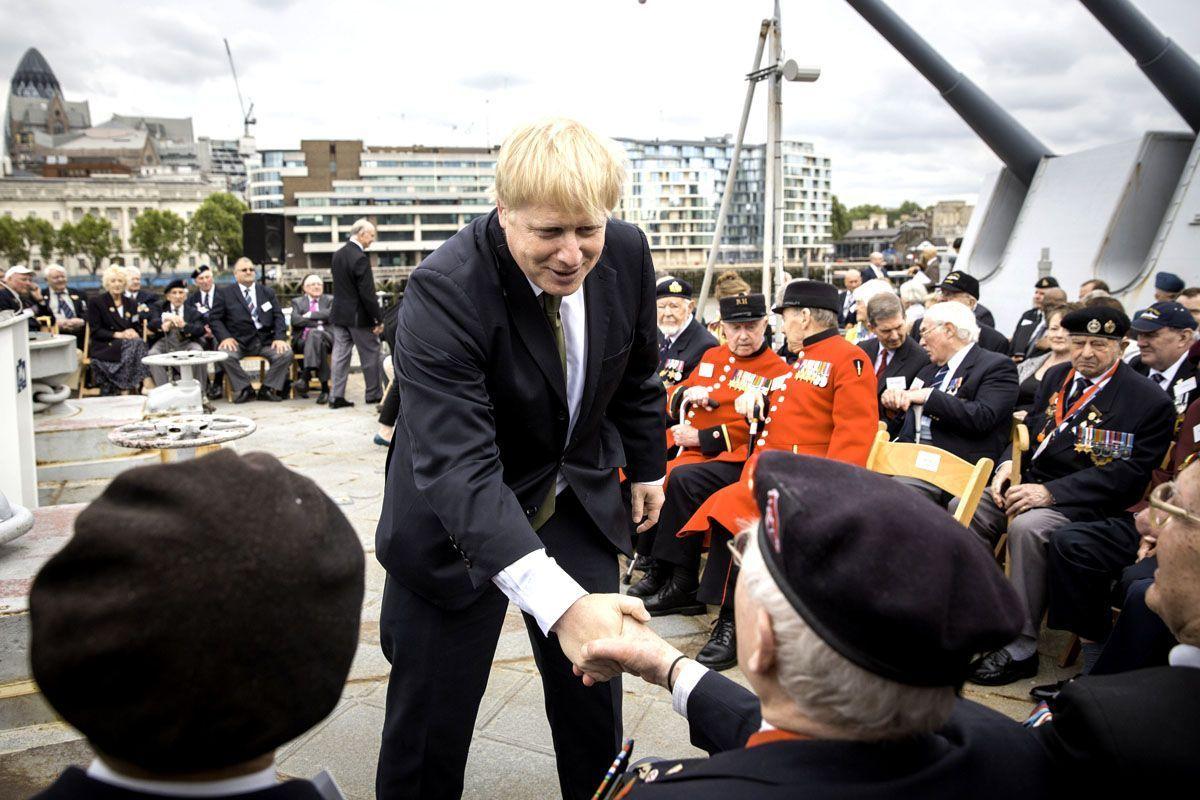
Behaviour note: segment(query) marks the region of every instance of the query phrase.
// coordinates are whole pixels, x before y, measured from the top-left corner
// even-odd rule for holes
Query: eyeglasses
[[[1162,527],[1167,521],[1169,517],[1175,517],[1193,525],[1200,526],[1200,516],[1193,513],[1171,502],[1176,499],[1174,481],[1161,484],[1152,491],[1149,497],[1149,502],[1151,509],[1149,520],[1154,527]]]
[[[740,569],[743,557],[749,541],[750,531],[744,531],[739,533],[726,542],[726,546],[730,552],[734,565]]]

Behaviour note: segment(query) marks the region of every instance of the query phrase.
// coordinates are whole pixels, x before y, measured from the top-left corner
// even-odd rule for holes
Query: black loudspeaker
[[[285,260],[284,233],[284,215],[265,213],[244,213],[242,221],[243,245],[243,254],[256,264],[282,264]]]

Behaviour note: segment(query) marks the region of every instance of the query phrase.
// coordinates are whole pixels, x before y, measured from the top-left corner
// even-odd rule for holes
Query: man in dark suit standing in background
[[[352,223],[349,241],[333,255],[332,262],[333,303],[330,318],[330,328],[333,337],[330,409],[354,406],[344,398],[351,358],[351,346],[357,348],[365,383],[365,402],[369,405],[382,401],[380,350],[379,334],[383,331],[382,316],[376,296],[372,269],[366,251],[376,238],[376,229],[370,221],[361,218]]]
[[[397,358],[401,410],[391,446],[384,499],[376,537],[376,555],[387,571],[380,619],[381,647],[392,664],[376,787],[379,798],[459,798],[472,732],[508,603],[521,607],[543,683],[563,797],[589,798],[621,745],[621,690],[618,679],[587,687],[572,672],[573,664],[600,681],[620,674],[614,664],[584,659],[581,646],[592,639],[619,634],[628,613],[649,620],[639,600],[618,595],[617,552],[629,550],[628,514],[618,487],[618,467],[631,482],[633,515],[645,530],[658,520],[665,469],[664,391],[657,377],[653,266],[646,238],[635,226],[609,218],[625,180],[619,148],[577,123],[559,118],[519,128],[501,146],[496,169],[497,210],[468,224],[413,271],[398,317]]]
[[[286,340],[286,326],[274,290],[255,282],[255,265],[247,258],[240,258],[234,265],[235,283],[217,289],[214,294],[214,306],[209,315],[210,325],[219,342],[219,349],[231,354],[223,366],[235,393],[234,403],[242,403],[255,399],[255,394],[239,360],[247,356],[260,356],[266,358],[270,365],[264,381],[257,394],[257,399],[275,402],[282,400],[282,391],[292,359],[293,352]]]
[[[705,352],[718,344],[716,339],[695,316],[695,303],[693,299],[693,287],[686,281],[667,275],[657,281],[655,293],[657,313],[659,358],[658,373],[667,387],[684,380],[700,361]]]
[[[870,359],[877,377],[877,392],[880,397],[886,389],[906,390],[911,387],[915,378],[930,363],[929,357],[923,348],[908,335],[908,327],[902,303],[895,294],[887,293],[874,296],[867,304],[867,327],[874,337],[859,344]],[[905,415],[879,405],[880,421],[887,423],[889,435],[894,438],[899,432]]]
[[[1051,276],[1043,276],[1036,281],[1032,307],[1024,312],[1019,319],[1010,341],[1010,356],[1017,362],[1043,351],[1036,351],[1035,346],[1046,330],[1047,324],[1046,314],[1043,308],[1046,289],[1059,289],[1058,280]],[[1065,302],[1065,292],[1062,300]]]

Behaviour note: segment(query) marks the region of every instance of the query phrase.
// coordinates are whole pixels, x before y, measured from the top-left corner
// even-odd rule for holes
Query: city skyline
[[[288,148],[312,138],[362,139],[366,144],[495,145],[512,126],[531,117],[558,114],[576,117],[611,136],[653,139],[719,136],[735,129],[759,20],[772,11],[769,2],[739,4],[666,0],[564,4],[528,1],[513,9],[472,2],[449,5],[367,4],[349,17],[333,5],[297,0],[220,3],[201,19],[180,3],[104,11],[78,2],[41,2],[35,14],[18,14],[12,0],[1,0],[11,22],[0,35],[0,72],[10,73],[27,47],[38,47],[53,66],[68,99],[87,99],[97,120],[115,113],[191,116],[198,134],[231,139],[240,133],[240,113],[221,38],[230,39],[246,101],[254,100],[259,148]],[[844,3],[837,0],[798,0],[781,4],[786,56],[824,69],[820,82],[786,87],[783,137],[810,142],[833,159],[833,191],[847,204],[972,199],[984,174],[997,168],[998,162],[920,76]],[[1136,137],[1148,129],[1183,130],[1184,124],[1137,69],[1132,60],[1078,3],[1017,0],[1001,9],[978,1],[892,0],[891,6],[955,64],[1059,154]],[[1139,0],[1138,6],[1189,53],[1200,51],[1200,23],[1183,0]],[[746,138],[752,143],[764,140],[765,93],[759,92]]]

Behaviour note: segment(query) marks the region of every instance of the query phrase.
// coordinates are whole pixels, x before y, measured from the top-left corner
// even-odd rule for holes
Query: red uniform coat
[[[755,443],[755,453],[767,450],[779,450],[834,459],[861,466],[865,466],[878,426],[875,373],[863,351],[842,337],[836,328],[806,339],[793,369],[778,381],[780,387],[770,395],[767,417]],[[749,485],[756,457],[750,457],[738,482],[716,492],[706,500],[678,534],[707,533],[715,522],[733,533],[760,516]]]
[[[667,475],[676,466],[712,460],[728,462],[743,462],[748,458],[749,422],[734,409],[735,400],[748,389],[760,387],[766,394],[773,380],[789,373],[790,367],[765,344],[756,354],[744,358],[735,356],[726,344],[710,348],[686,379],[668,389],[668,411],[672,421],[686,423],[698,430],[701,445],[682,449],[681,454],[667,463]],[[709,398],[720,404],[714,409],[693,405],[681,409],[684,392],[691,387],[709,388]],[[668,447],[674,446],[674,440],[668,430]]]

